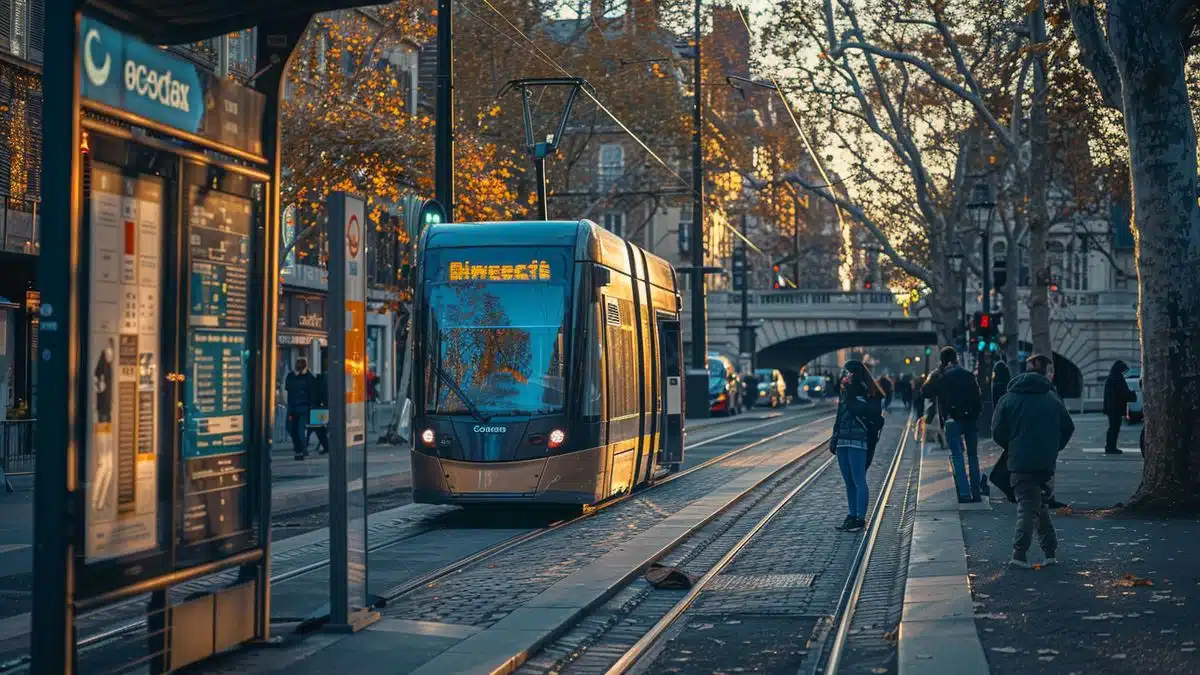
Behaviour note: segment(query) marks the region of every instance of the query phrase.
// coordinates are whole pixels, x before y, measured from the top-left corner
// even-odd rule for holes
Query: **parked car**
[[[1137,422],[1143,420],[1143,394],[1141,388],[1141,377],[1140,368],[1131,368],[1125,375],[1126,382],[1130,389],[1137,397],[1135,401],[1127,403],[1125,418],[1130,422]]]
[[[781,371],[770,369],[757,369],[754,374],[757,381],[758,397],[755,405],[763,405],[773,408],[781,407],[787,404],[786,384]]]
[[[828,395],[828,389],[827,378],[820,376],[807,376],[802,379],[800,390],[803,395],[815,401],[823,398]]]
[[[710,414],[723,416],[736,415],[743,409],[741,381],[731,360],[723,356],[710,354],[708,359]]]

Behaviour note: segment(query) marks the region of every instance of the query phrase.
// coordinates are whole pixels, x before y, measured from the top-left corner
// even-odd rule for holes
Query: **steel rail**
[[[868,534],[862,541],[841,596],[835,618],[837,626],[829,656],[823,667],[813,672],[821,672],[825,675],[836,675],[841,663],[841,659],[857,605],[882,524],[883,518],[908,441],[909,433],[912,423],[911,418],[906,425],[897,450],[892,460],[884,487],[879,491]],[[816,662],[820,664],[820,651]]]
[[[742,552],[759,533],[797,495],[810,485],[832,465],[835,458],[830,457],[779,501],[728,551],[696,582],[685,596],[676,604],[606,671],[606,675],[622,675],[628,672],[657,644],[712,581],[718,575]],[[856,602],[861,589],[866,567],[863,561],[868,559],[878,535],[880,521],[907,443],[908,425],[906,426],[890,466],[884,489],[880,491],[872,516],[872,524],[868,535],[860,546],[846,587],[838,606],[847,606],[851,597]],[[844,626],[840,624],[834,648],[844,648],[845,639],[852,612],[842,611]],[[831,660],[832,667],[837,668],[837,660]],[[826,675],[835,673],[827,667]]]
[[[563,527],[577,523],[632,497],[643,494],[646,490],[662,486],[800,429],[826,421],[833,415],[824,415],[713,457],[699,464],[652,483],[645,488],[606,502],[578,516],[520,534],[480,550],[475,553],[395,586],[378,595],[377,606],[381,607],[394,600],[435,581]],[[108,641],[139,631],[147,625],[147,620],[143,618],[79,639],[77,649],[88,650]],[[685,446],[686,451],[759,429],[796,420],[785,416],[710,438]],[[329,565],[329,558],[272,576],[271,584],[283,583],[325,568]],[[368,552],[376,552],[443,528],[432,527],[369,547]],[[120,604],[135,604],[137,599]]]

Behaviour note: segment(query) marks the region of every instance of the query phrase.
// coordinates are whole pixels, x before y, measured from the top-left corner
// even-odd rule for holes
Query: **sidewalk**
[[[1017,508],[994,490],[989,507],[974,505],[946,509],[943,536],[965,541],[965,550],[944,545],[935,553],[948,558],[963,557],[943,564],[968,572],[971,605],[963,605],[961,582],[948,592],[955,602],[942,606],[941,626],[955,626],[922,643],[918,623],[912,623],[906,597],[906,624],[901,627],[900,673],[1079,674],[1200,673],[1193,604],[1200,594],[1200,524],[1193,520],[1163,520],[1130,516],[1113,507],[1126,501],[1141,481],[1142,461],[1136,445],[1141,426],[1124,427],[1118,445],[1127,451],[1122,457],[1103,455],[1106,420],[1100,415],[1076,415],[1076,436],[1060,455],[1056,475],[1056,497],[1071,506],[1052,515],[1059,539],[1058,566],[1028,570],[1008,568]],[[922,492],[928,483],[953,484],[943,454],[922,463]],[[931,551],[920,539],[923,498],[919,503],[911,557],[913,562]],[[981,466],[989,470],[1000,451],[989,441],[980,448]],[[953,654],[973,653],[974,669],[945,658]],[[909,592],[919,592],[923,581],[910,575]],[[1043,557],[1035,542],[1029,562],[1040,563]],[[976,662],[981,647],[987,666]],[[955,521],[961,521],[961,532],[954,532]]]
[[[272,454],[272,509],[275,514],[321,506],[327,503],[329,466],[328,455],[318,455],[315,435],[309,457],[301,461],[295,460],[290,443],[275,444]],[[367,490],[371,493],[403,489],[411,486],[410,461],[408,445],[390,445],[369,443],[367,447]]]

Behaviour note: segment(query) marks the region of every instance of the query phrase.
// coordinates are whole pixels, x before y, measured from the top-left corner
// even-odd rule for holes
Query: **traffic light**
[[[781,271],[781,267],[778,263],[772,266],[773,276],[773,288],[777,290],[784,288],[787,282]]]
[[[429,199],[423,204],[420,214],[420,223],[422,230],[430,225],[434,225],[444,223],[447,219],[445,210],[435,199]]]
[[[734,249],[732,257],[732,281],[733,289],[739,291],[744,288],[747,282],[746,273],[746,251],[744,246]]]
[[[1002,315],[998,313],[975,312],[969,326],[971,337],[972,351],[997,351],[999,347],[997,340],[1000,330],[1000,322]]]
[[[931,346],[926,346],[924,352],[925,356],[928,357],[932,355],[933,350]]]
[[[873,288],[873,281],[869,279],[865,279],[867,280],[864,280],[864,289],[867,290],[872,290]]]

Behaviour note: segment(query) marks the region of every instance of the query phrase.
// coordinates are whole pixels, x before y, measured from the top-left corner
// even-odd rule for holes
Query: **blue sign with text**
[[[136,116],[208,138],[235,148],[258,154],[262,152],[261,127],[265,98],[261,93],[229,80],[216,77],[186,59],[122,33],[85,15],[81,20],[80,41],[80,93],[83,98],[131,113]]]
[[[194,64],[115,30],[97,21],[84,17],[81,22],[81,96],[193,133],[201,132],[205,111],[205,101],[202,75]]]

